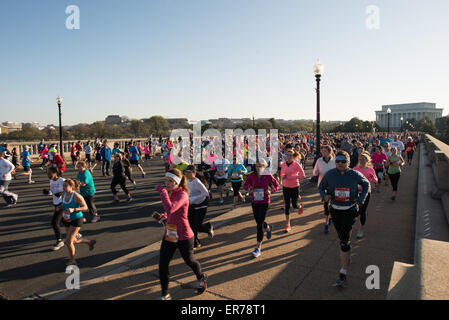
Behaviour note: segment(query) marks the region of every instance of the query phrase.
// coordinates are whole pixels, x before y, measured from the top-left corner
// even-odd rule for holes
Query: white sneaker
[[[55,246],[53,246],[52,250],[55,251],[59,250],[61,248],[65,245],[64,242],[60,241],[62,242],[58,242]]]
[[[36,182],[31,180],[27,182],[29,183],[27,184],[34,184]]]
[[[76,239],[79,240],[82,238],[82,234],[78,233],[76,236]]]
[[[91,223],[95,223],[99,221],[100,221],[100,217],[101,216],[97,215],[96,216],[95,215],[91,221]]]

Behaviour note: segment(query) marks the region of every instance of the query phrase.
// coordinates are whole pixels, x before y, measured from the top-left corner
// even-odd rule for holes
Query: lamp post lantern
[[[61,113],[62,97],[58,96],[56,99],[58,105],[59,113],[59,128],[60,148],[60,154],[63,159],[63,152],[62,135],[62,128]]]
[[[317,114],[316,135],[316,161],[320,156],[320,137],[321,133],[320,130],[320,83],[324,68],[323,66],[318,59],[313,69],[315,75],[317,87],[316,88],[317,110]]]
[[[389,135],[390,131],[390,118],[391,112],[392,112],[390,108],[388,108],[387,111],[387,117],[388,119],[387,118],[388,125],[387,132]]]
[[[403,121],[404,119],[401,115],[400,121],[401,119],[401,132],[403,131],[403,127],[402,129],[403,125]]]

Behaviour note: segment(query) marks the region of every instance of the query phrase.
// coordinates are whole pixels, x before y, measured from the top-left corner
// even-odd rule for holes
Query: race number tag
[[[63,213],[63,218],[64,222],[68,222],[72,221],[70,219],[70,213],[67,213],[65,210]]]
[[[166,229],[166,233],[165,240],[171,242],[176,243],[178,242],[177,225],[169,224],[167,224]]]
[[[233,180],[234,179],[238,179],[239,177],[239,173],[237,172],[233,172],[232,175]]]
[[[335,191],[335,200],[341,202],[349,202],[350,194],[350,189],[348,188],[336,188]]]
[[[264,199],[264,189],[255,189],[253,195],[254,193],[254,200],[257,201],[263,201]]]
[[[217,171],[217,176],[220,177],[224,176],[225,172],[224,174],[224,171]]]

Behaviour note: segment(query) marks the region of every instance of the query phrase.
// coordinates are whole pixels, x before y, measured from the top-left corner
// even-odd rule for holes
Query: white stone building
[[[376,122],[380,127],[384,128],[388,128],[388,115],[387,110],[391,108],[390,121],[390,129],[400,128],[403,123],[408,120],[414,119],[418,121],[426,117],[430,119],[434,124],[436,119],[442,117],[443,109],[437,108],[435,103],[429,103],[423,102],[421,103],[398,104],[394,105],[383,105],[381,111],[375,111],[376,115]],[[401,124],[401,116],[403,120]]]

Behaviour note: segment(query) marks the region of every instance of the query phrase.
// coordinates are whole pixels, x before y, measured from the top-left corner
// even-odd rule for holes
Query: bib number
[[[257,201],[263,201],[264,199],[264,189],[255,189],[253,195],[254,193],[254,200]]]
[[[167,224],[166,229],[166,233],[165,240],[173,243],[177,243],[178,242],[177,225],[169,224]]]
[[[233,172],[232,175],[233,180],[234,179],[238,179],[239,177],[239,173],[237,172]]]
[[[64,222],[69,222],[71,221],[70,217],[70,213],[66,213],[66,211],[64,211],[63,214],[63,218]]]
[[[335,200],[341,202],[349,202],[350,194],[350,189],[348,188],[336,188],[335,191]]]

